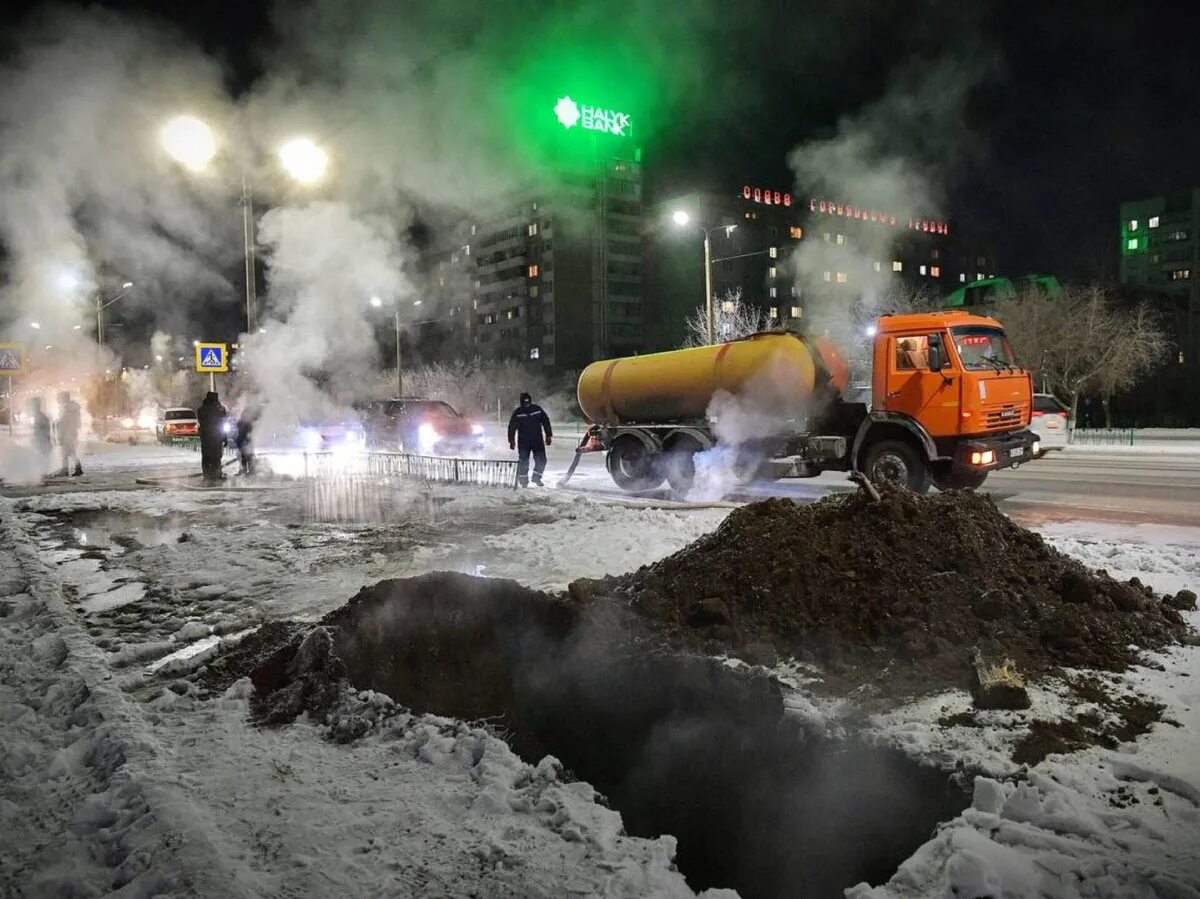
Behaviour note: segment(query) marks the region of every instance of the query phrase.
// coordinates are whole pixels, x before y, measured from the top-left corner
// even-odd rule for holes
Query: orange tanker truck
[[[824,471],[860,471],[874,481],[902,484],[915,491],[980,487],[990,471],[1017,466],[1037,456],[1037,438],[1029,429],[1032,398],[1031,376],[1017,365],[999,321],[956,311],[882,316],[871,330],[870,386],[852,387],[846,358],[828,341],[790,332],[767,332],[717,345],[594,362],[583,371],[578,382],[578,402],[591,424],[592,447],[606,451],[606,467],[617,485],[629,492],[657,488],[666,479],[677,492],[689,490],[696,475],[695,455],[715,448],[729,455],[735,478],[746,483],[756,478],[813,477]]]

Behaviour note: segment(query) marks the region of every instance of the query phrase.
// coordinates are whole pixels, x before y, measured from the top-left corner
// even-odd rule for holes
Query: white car
[[[1039,437],[1042,455],[1049,450],[1063,450],[1068,444],[1068,425],[1069,411],[1067,407],[1051,394],[1034,394],[1032,415],[1030,429]]]
[[[156,426],[156,435],[159,443],[169,443],[177,440],[194,439],[198,437],[198,420],[195,410],[185,407],[170,407],[161,411]]]

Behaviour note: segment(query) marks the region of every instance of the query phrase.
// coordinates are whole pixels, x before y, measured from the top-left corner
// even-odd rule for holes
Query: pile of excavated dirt
[[[803,505],[775,498],[736,509],[717,530],[662,561],[624,576],[572,584],[569,593],[582,603],[616,599],[652,622],[665,626],[675,644],[712,651],[729,650],[752,661],[769,661],[777,652],[820,665],[827,672],[826,685],[839,690],[870,682],[883,693],[918,692],[967,683],[972,647],[993,658],[1011,658],[1023,674],[1035,676],[1063,666],[1120,671],[1136,660],[1136,648],[1156,648],[1178,639],[1186,630],[1179,612],[1134,579],[1126,584],[1084,568],[1002,514],[987,495],[958,491],[923,497],[899,490],[885,490],[878,502],[862,492]]]

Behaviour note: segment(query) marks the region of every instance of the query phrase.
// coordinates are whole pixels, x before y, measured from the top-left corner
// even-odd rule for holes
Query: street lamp
[[[704,236],[705,311],[706,315],[706,330],[709,344],[715,343],[715,334],[712,283],[712,263],[710,235],[713,231],[725,230],[727,236],[737,228],[736,224],[707,228],[698,225]],[[672,215],[673,222],[680,227],[686,227],[691,221],[690,215],[685,210],[676,210]]]
[[[103,299],[102,295],[98,290],[95,296],[95,304],[97,320],[97,342],[102,350],[105,342],[104,310],[129,294],[134,285],[133,281],[125,281],[122,285],[122,292],[106,301]]]
[[[160,130],[160,143],[168,155],[191,172],[199,173],[205,170],[216,154],[217,143],[212,131],[206,123],[193,116],[184,115],[173,118]],[[310,139],[301,137],[289,140],[280,147],[278,154],[280,162],[291,178],[301,184],[311,184],[319,181],[325,172],[328,160],[325,151]],[[242,177],[242,194],[247,334],[256,332],[256,277],[255,244],[252,190],[248,173],[243,166]]]
[[[401,338],[402,332],[400,309],[400,302],[392,301],[394,311],[393,315],[396,347],[396,372],[397,398],[403,396],[402,358]],[[369,298],[369,306],[378,309],[384,305],[384,300],[376,294]],[[413,324],[424,324],[434,321],[430,319],[416,322]],[[423,302],[419,299],[413,302],[414,307],[420,306]]]

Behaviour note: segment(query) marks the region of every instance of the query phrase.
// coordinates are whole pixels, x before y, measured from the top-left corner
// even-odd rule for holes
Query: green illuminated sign
[[[585,130],[601,132],[623,137],[630,136],[632,129],[632,122],[629,114],[584,104],[579,104],[568,95],[559,98],[554,107],[554,115],[562,126],[568,130],[577,126]]]

